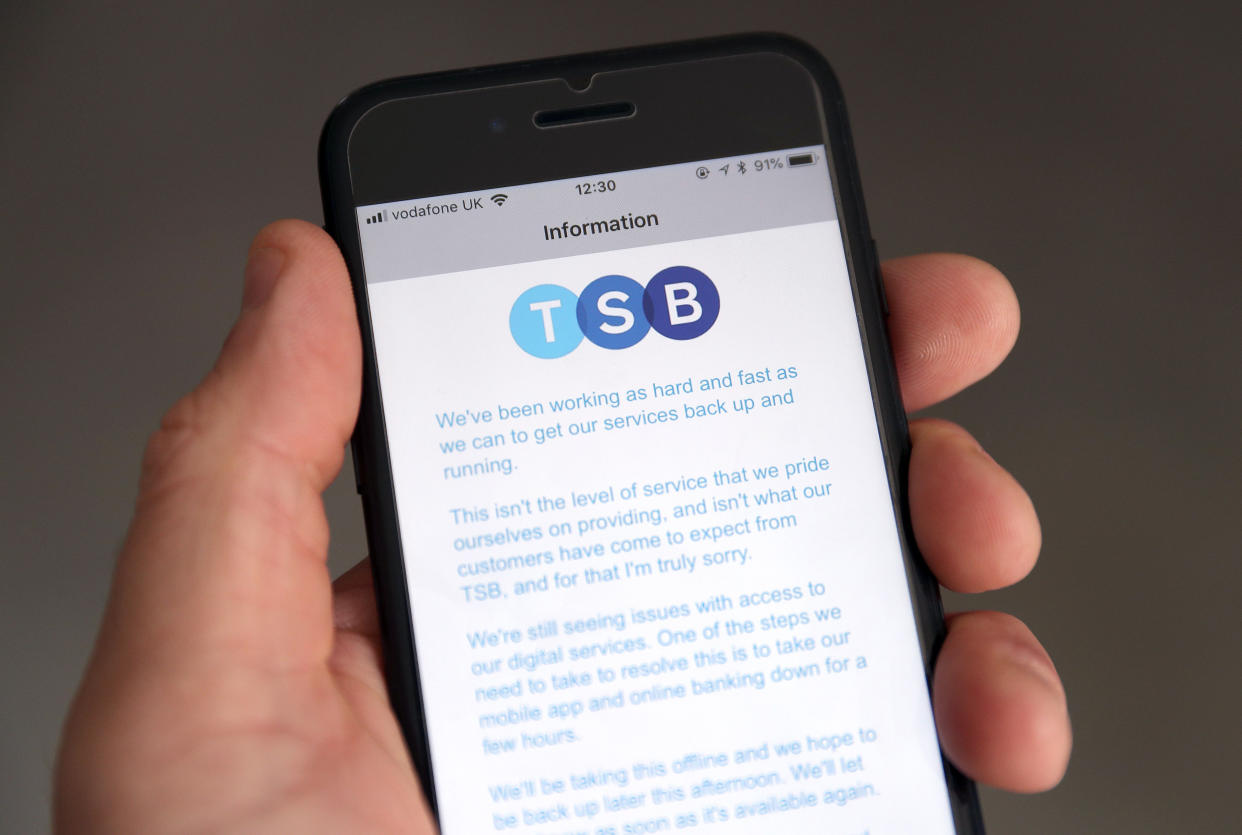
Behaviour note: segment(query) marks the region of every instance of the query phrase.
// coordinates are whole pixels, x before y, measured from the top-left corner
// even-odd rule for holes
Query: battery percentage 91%
[[[753,167],[756,172],[784,168],[785,164],[782,159],[774,157],[768,157],[766,158],[758,158],[753,161]]]

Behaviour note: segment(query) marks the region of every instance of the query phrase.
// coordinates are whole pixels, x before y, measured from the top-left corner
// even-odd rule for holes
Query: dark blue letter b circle
[[[649,282],[644,293],[643,308],[652,328],[669,339],[686,340],[699,337],[713,326],[719,313],[720,303],[718,291],[711,279],[701,271],[687,266],[673,266],[660,271]]]

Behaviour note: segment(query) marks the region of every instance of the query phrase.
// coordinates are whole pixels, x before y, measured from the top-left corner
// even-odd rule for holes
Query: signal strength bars
[[[386,220],[385,211],[382,210],[374,215],[366,218],[365,221],[366,224],[381,223]]]

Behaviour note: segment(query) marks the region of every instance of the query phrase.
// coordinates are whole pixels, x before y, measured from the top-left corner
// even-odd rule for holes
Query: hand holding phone
[[[326,546],[315,495],[339,463],[340,444],[352,418],[358,343],[337,257],[321,235],[305,225],[280,224],[260,236],[249,269],[248,304],[215,374],[172,414],[152,444],[142,507],[125,548],[103,637],[67,730],[58,783],[58,815],[64,827],[110,824],[127,829],[201,826],[356,829],[425,826],[399,734],[385,703],[374,647],[378,632],[365,575],[353,573],[337,589],[338,632],[330,631],[321,562]],[[976,614],[953,622],[937,670],[937,712],[946,749],[971,773],[1014,788],[1035,789],[1059,773],[1065,750],[1063,700],[1031,660],[1042,652],[1023,627]],[[988,309],[1003,332],[1017,323],[997,275],[965,259],[939,258],[902,262],[889,276],[898,367],[908,372],[907,401],[930,401],[946,395],[994,365],[1008,345],[983,323],[953,321],[953,309]],[[995,564],[962,508],[973,506],[990,518],[1007,520],[1011,538],[1031,540],[1033,520],[1005,476],[967,444],[959,429],[916,427],[911,468],[912,516],[929,563],[966,589],[1012,581],[1026,566]],[[917,335],[949,338],[966,364],[939,367],[907,339]],[[124,751],[127,769],[110,767]],[[935,475],[948,472],[957,478],[938,484]],[[938,295],[918,297],[931,284]]]

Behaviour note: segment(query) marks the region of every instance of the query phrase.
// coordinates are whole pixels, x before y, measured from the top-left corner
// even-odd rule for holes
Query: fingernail
[[[283,250],[270,247],[263,247],[252,251],[246,264],[242,308],[244,310],[255,308],[264,304],[270,296],[285,265],[286,256]]]

